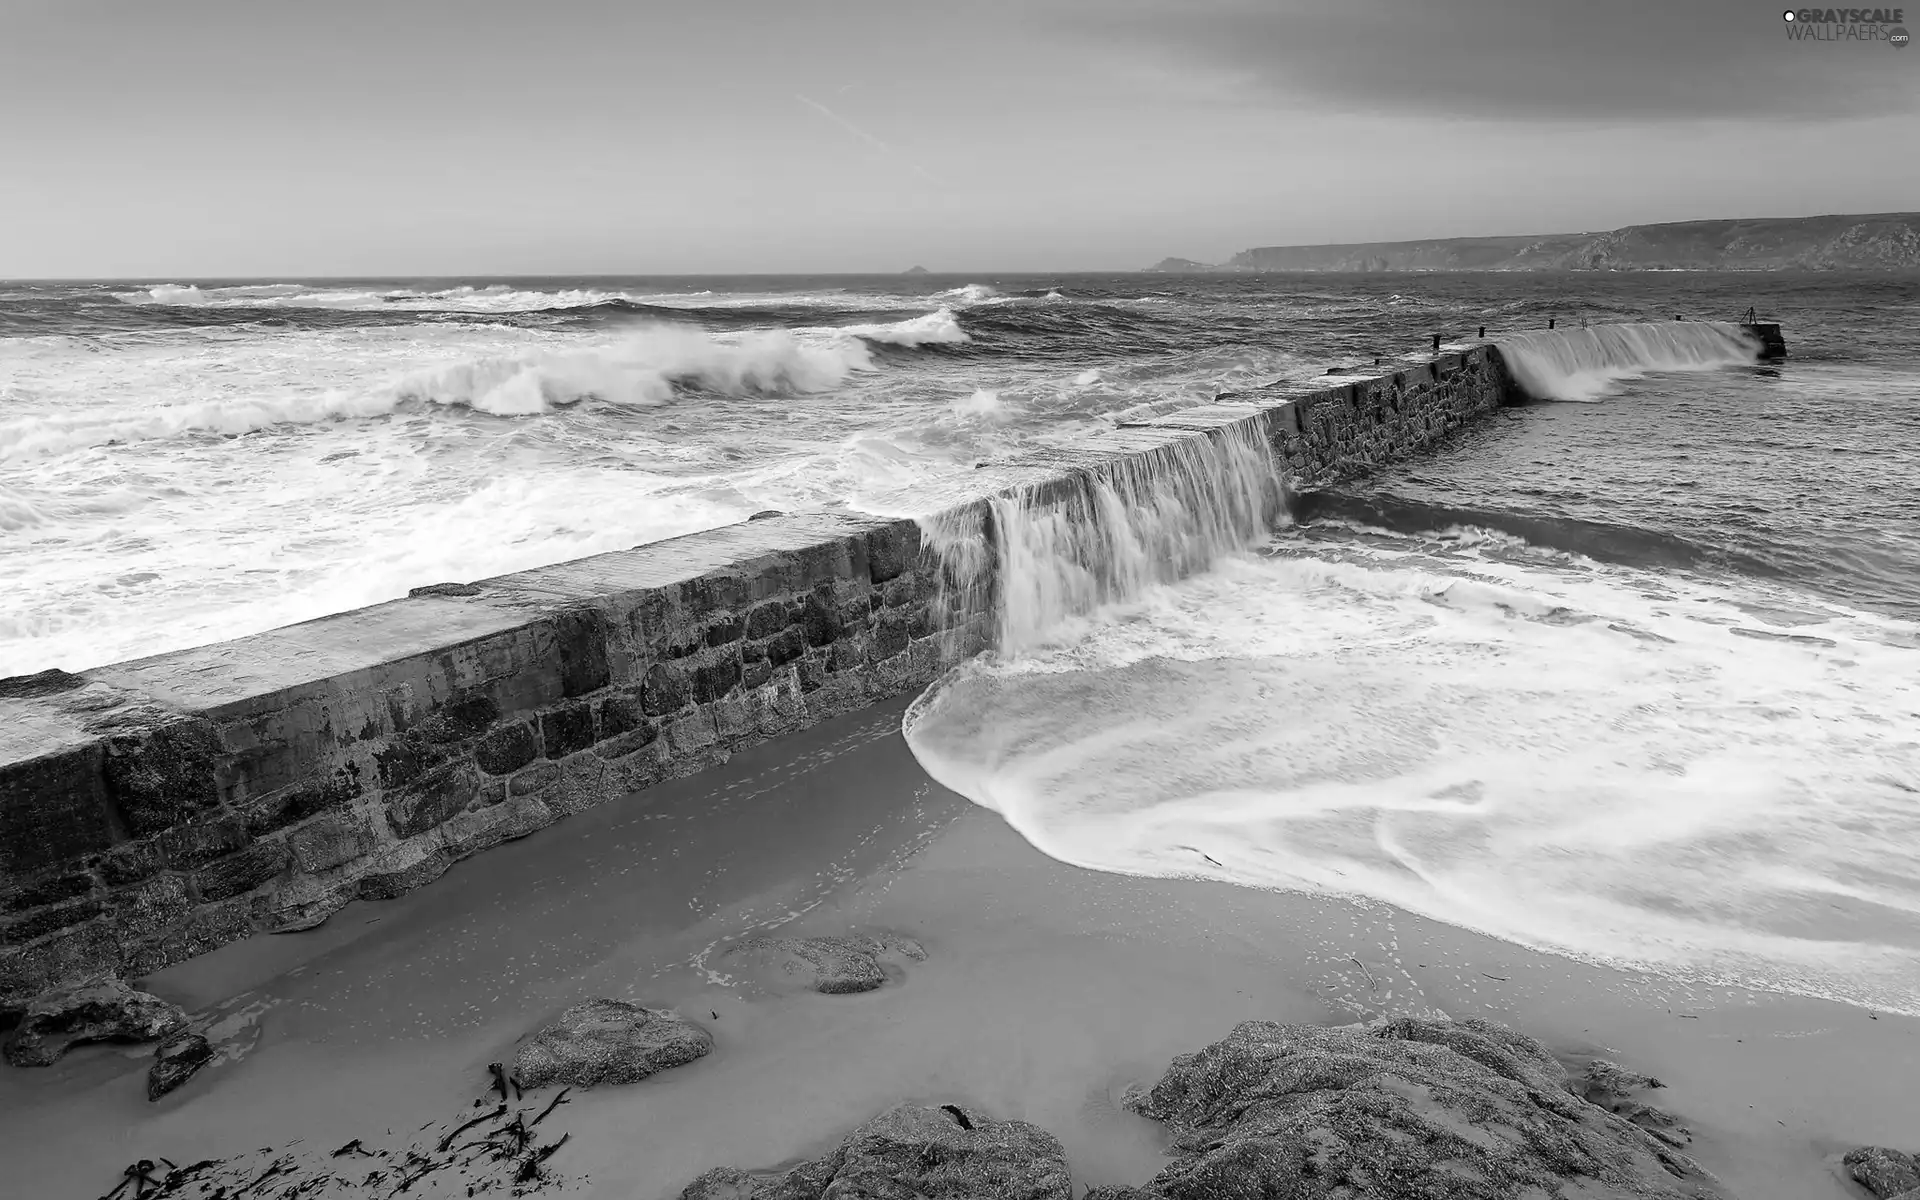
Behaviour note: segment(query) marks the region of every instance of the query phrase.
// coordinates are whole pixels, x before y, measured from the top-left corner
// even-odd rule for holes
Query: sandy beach
[[[1244,1019],[1341,1023],[1390,1013],[1486,1017],[1531,1034],[1566,1055],[1601,1054],[1666,1081],[1662,1103],[1694,1132],[1689,1152],[1743,1198],[1801,1200],[1858,1195],[1838,1170],[1839,1154],[1862,1143],[1907,1144],[1920,1118],[1910,1063],[1920,1060],[1920,1021],[1824,1002],[1678,982],[1545,956],[1376,905],[1204,883],[1095,874],[1042,857],[999,819],[929,781],[898,734],[904,699],[737,756],[723,767],[576,816],[457,868],[438,883],[389,903],[355,903],[316,931],[244,941],[146,979],[146,988],[186,1007],[214,1044],[217,1060],[174,1094],[149,1104],[142,1085],[151,1047],[83,1046],[47,1070],[0,1069],[0,1121],[9,1196],[78,1200],[107,1193],[129,1161],[163,1156],[181,1163],[304,1140],[315,1147],[400,1134],[472,1102],[516,1039],[576,1001],[601,995],[674,1008],[712,1031],[712,1054],[634,1085],[576,1092],[563,1112],[570,1142],[552,1162],[563,1195],[665,1200],[711,1166],[767,1167],[820,1152],[894,1102],[954,1102],[1038,1124],[1062,1139],[1078,1185],[1141,1183],[1163,1163],[1158,1128],[1118,1106],[1125,1087],[1155,1080],[1173,1055],[1201,1048]],[[802,936],[885,929],[917,939],[929,953],[876,992],[838,997],[764,986],[727,963],[728,943],[772,927]]]
[[[0,85],[15,94],[1,202],[0,355],[0,1200],[1920,1200],[1920,207],[1906,155],[1919,103],[1909,6],[1064,0],[980,3],[0,1]]]

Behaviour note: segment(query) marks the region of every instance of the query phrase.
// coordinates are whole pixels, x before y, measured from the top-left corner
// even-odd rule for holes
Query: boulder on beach
[[[149,1101],[156,1101],[177,1088],[209,1062],[212,1057],[211,1045],[203,1035],[191,1033],[180,1033],[165,1042],[156,1050],[154,1061],[149,1070],[147,1093]]]
[[[1867,1146],[1848,1152],[1843,1161],[1851,1177],[1880,1200],[1920,1200],[1920,1153],[1912,1154],[1877,1146]]]
[[[1535,1040],[1480,1020],[1454,1022],[1401,1018],[1376,1024],[1334,1028],[1245,1021],[1220,1042],[1174,1060],[1163,1079],[1130,1106],[1169,1129],[1173,1161],[1142,1188],[1113,1194],[1138,1200],[1223,1200],[1258,1197],[1276,1200],[1341,1195],[1353,1200],[1582,1194],[1696,1200],[1727,1195],[1712,1176],[1641,1127],[1577,1096],[1565,1069]]]
[[[746,940],[728,952],[728,958],[761,965],[781,977],[804,981],[813,991],[829,994],[845,994],[874,990],[886,983],[887,975],[882,960],[890,958],[924,961],[927,953],[917,941],[889,934],[802,938],[763,937]]]
[[[34,1000],[4,1044],[4,1058],[17,1067],[49,1066],[58,1060],[71,1046],[90,1042],[147,1042],[167,1037],[187,1026],[186,1016],[178,1006],[133,988],[115,977],[49,993]]]
[[[724,1167],[701,1176],[684,1190],[680,1200],[821,1200],[825,1197],[916,1197],[929,1200],[1072,1200],[1073,1192],[1063,1149],[1056,1138],[1034,1125],[1017,1121],[996,1121],[979,1112],[956,1105],[930,1107],[903,1105],[888,1110],[853,1132],[828,1156],[784,1171],[756,1174]]]
[[[1222,1041],[1174,1060],[1157,1085],[1130,1098],[1127,1106],[1167,1127],[1171,1163],[1144,1185],[1094,1187],[1081,1200],[1494,1200],[1577,1195],[1627,1200],[1726,1200],[1720,1183],[1654,1132],[1581,1097],[1590,1091],[1632,1103],[1631,1095],[1658,1082],[1602,1061],[1576,1081],[1537,1041],[1486,1022],[1401,1018],[1340,1028],[1245,1021]],[[828,1156],[790,1169],[752,1172],[728,1166],[707,1172],[682,1191],[681,1200],[826,1200],[896,1196],[943,1200],[1069,1200],[1073,1192],[1059,1142],[1041,1128],[960,1108],[902,1105],[855,1130]],[[1901,1184],[1912,1161],[1894,1151],[1856,1151],[1873,1178]]]
[[[525,1088],[557,1084],[583,1087],[637,1082],[661,1071],[692,1062],[711,1051],[712,1037],[704,1028],[669,1011],[649,1009],[618,1000],[596,999],[570,1007],[553,1023],[532,1034],[517,1050],[512,1072]]]
[[[1645,1102],[1640,1096],[1646,1091],[1663,1087],[1659,1080],[1637,1073],[1604,1059],[1597,1059],[1590,1062],[1573,1086],[1573,1090],[1584,1099],[1637,1125],[1667,1144],[1679,1148],[1691,1143],[1691,1132],[1669,1113]]]

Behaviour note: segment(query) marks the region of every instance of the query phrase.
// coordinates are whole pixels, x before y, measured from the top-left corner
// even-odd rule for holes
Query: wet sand
[[[469,1104],[518,1037],[575,1001],[602,995],[677,1008],[714,1032],[714,1053],[636,1085],[578,1093],[564,1111],[571,1142],[553,1162],[570,1195],[664,1200],[712,1165],[760,1167],[822,1151],[875,1111],[902,1100],[960,1103],[1038,1123],[1063,1139],[1078,1184],[1142,1182],[1161,1165],[1157,1128],[1118,1108],[1120,1093],[1248,1018],[1333,1022],[1403,1012],[1489,1017],[1572,1054],[1601,1052],[1668,1083],[1659,1100],[1695,1132],[1693,1155],[1749,1200],[1857,1197],[1836,1166],[1845,1148],[1875,1142],[1907,1146],[1920,1130],[1920,1022],[1824,1002],[1676,982],[1544,956],[1380,906],[1221,885],[1094,874],[1040,856],[998,819],[927,780],[897,734],[904,700],[784,739],[708,772],[575,817],[461,865],[433,885],[395,901],[350,906],[316,932],[256,938],[152,976],[145,986],[190,1008],[221,1057],[160,1103],[144,1100],[148,1048],[86,1047],[45,1070],[0,1069],[0,1153],[8,1195],[56,1200],[102,1196],[134,1159],[218,1157],[301,1138],[321,1147],[403,1133]],[[850,997],[766,991],[728,966],[723,941],[775,925],[798,936],[879,927],[920,939],[930,956],[879,991]]]

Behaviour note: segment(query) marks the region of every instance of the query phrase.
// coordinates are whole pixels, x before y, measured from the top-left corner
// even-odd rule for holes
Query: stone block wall
[[[29,705],[54,746],[0,766],[0,1008],[92,973],[143,974],[253,933],[310,928],[354,898],[389,898],[434,879],[458,860],[582,809],[724,761],[736,750],[919,687],[979,646],[980,628],[935,629],[930,607],[937,567],[922,559],[915,522],[782,517],[494,581],[429,589],[406,600],[229,643],[76,675],[49,673],[0,685],[0,719]],[[352,659],[368,623],[412,609],[397,625],[413,644],[389,655],[374,637],[352,669],[282,685],[253,671],[276,658],[296,664],[311,651]],[[671,581],[608,592],[598,586],[610,571]],[[565,577],[577,565],[592,567],[570,598]],[[232,683],[229,696],[205,687],[208,675]]]
[[[1273,444],[1291,482],[1300,487],[1329,482],[1425,452],[1453,433],[1518,396],[1497,349],[1489,343],[1477,343],[1377,368],[1360,368],[1334,379],[1278,384],[1221,398],[1222,402],[1284,402],[1287,407],[1277,425]]]
[[[584,809],[717,764],[744,747],[921,687],[988,644],[990,617],[953,585],[914,521],[817,514],[774,517],[492,580],[421,588],[409,598],[250,637],[71,675],[57,672],[0,681],[0,1018],[36,993],[100,973],[138,976],[257,932],[311,928],[353,898],[389,898],[433,880],[460,859]],[[1138,423],[981,474],[981,493],[943,515],[981,528],[991,557],[990,494],[1073,490],[1088,472],[1145,469],[1180,441],[1257,433],[1295,486],[1320,483],[1419,452],[1507,399],[1512,387],[1494,346],[1478,343],[1337,378],[1273,385]]]

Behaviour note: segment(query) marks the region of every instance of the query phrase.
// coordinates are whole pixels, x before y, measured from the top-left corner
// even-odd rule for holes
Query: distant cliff
[[[1630,226],[1607,232],[1328,245],[1264,247],[1245,250],[1217,268],[1172,258],[1153,269],[1330,272],[1584,270],[1651,270],[1920,269],[1920,213],[1696,221]]]

